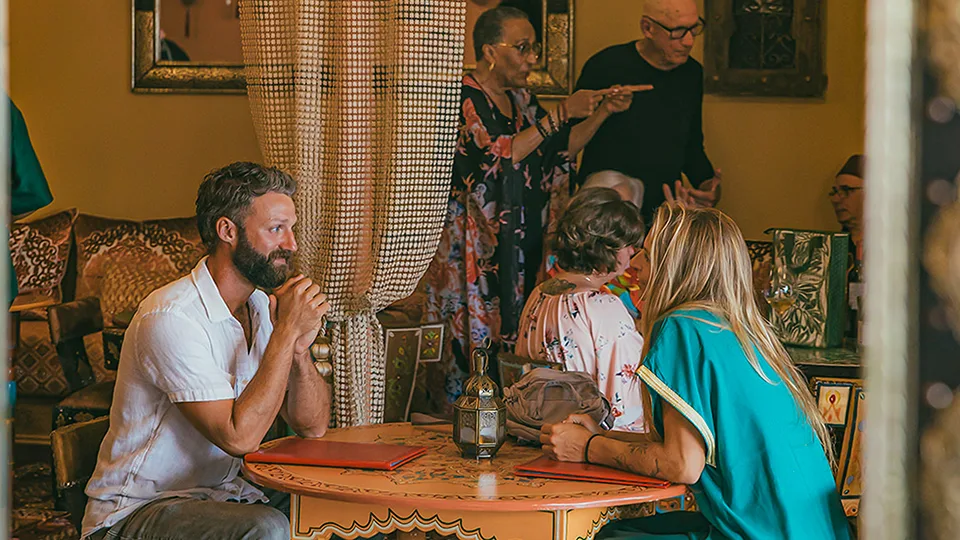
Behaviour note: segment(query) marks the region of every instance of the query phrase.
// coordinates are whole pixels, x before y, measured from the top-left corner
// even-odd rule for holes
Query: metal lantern
[[[454,405],[453,433],[455,442],[464,457],[478,458],[488,458],[493,457],[506,439],[506,409],[497,384],[486,373],[489,363],[489,357],[486,351],[478,348],[474,350],[471,356],[471,375],[465,383],[463,392]]]

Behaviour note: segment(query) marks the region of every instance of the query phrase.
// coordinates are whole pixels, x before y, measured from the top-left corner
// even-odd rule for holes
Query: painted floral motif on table
[[[356,436],[359,430],[371,430],[377,433],[365,440],[378,443],[428,446],[431,451],[394,471],[343,469],[321,478],[297,474],[297,467],[269,464],[249,464],[248,468],[255,476],[285,483],[294,483],[303,487],[305,491],[395,497],[402,493],[403,498],[421,498],[443,500],[481,501],[493,499],[501,501],[553,500],[579,498],[634,496],[647,489],[633,486],[587,483],[578,484],[570,483],[571,488],[560,490],[539,490],[557,481],[516,476],[513,472],[515,466],[531,461],[541,455],[539,448],[507,442],[494,458],[482,460],[462,458],[449,431],[435,428],[412,428],[406,424],[376,425],[350,429],[350,437],[338,437],[338,430],[331,431],[326,437],[330,440],[360,441],[365,439]],[[357,487],[356,478],[380,477],[387,479],[387,483],[374,487]],[[454,489],[446,493],[436,493],[428,489],[420,492],[415,486],[425,484],[441,484],[445,487],[453,486],[465,489]],[[280,440],[265,444],[265,449]]]

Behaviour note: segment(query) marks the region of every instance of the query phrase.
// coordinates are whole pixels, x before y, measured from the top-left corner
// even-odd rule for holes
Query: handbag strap
[[[797,259],[795,251],[795,245],[796,233],[792,231],[780,231],[779,233],[783,239],[784,258],[783,256],[784,265],[792,274],[797,275],[805,273],[812,264],[811,253],[818,249],[822,246],[824,240],[822,235],[817,235],[811,238],[807,245],[806,253],[802,263],[796,264]]]

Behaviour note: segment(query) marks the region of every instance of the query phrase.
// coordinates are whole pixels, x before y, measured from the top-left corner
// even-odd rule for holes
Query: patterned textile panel
[[[54,347],[50,339],[48,323],[44,321],[22,321],[21,326],[21,339],[14,366],[14,371],[18,395],[33,396],[63,397],[69,394],[69,388]],[[84,336],[84,341],[95,378],[97,382],[115,379],[116,374],[104,368],[102,338],[100,333]]]
[[[679,511],[695,512],[700,510],[691,491],[688,491],[685,495],[668,499],[657,501],[617,507],[618,513],[618,519],[632,519]]]
[[[51,341],[48,325],[43,321],[22,321],[20,330],[21,338],[18,351],[14,365],[14,371],[18,394],[28,396],[42,396],[61,397],[69,394],[69,388],[54,347]]]
[[[418,353],[422,330],[418,327],[412,328],[385,328],[386,346],[386,376],[384,422],[401,422],[406,421],[408,404],[411,398],[418,359]]]
[[[769,285],[772,269],[772,243],[767,241],[746,241],[748,251],[752,264],[752,268],[754,285],[756,292],[761,292]]]
[[[73,225],[77,217],[77,209],[69,209],[33,222],[14,224],[11,229],[9,246],[17,276],[20,293],[33,293],[41,295],[55,295],[65,274],[71,246],[70,242]]]
[[[835,455],[839,458],[842,452],[842,442],[848,428],[847,424],[851,401],[857,387],[862,386],[862,381],[855,379],[847,379],[814,377],[810,382],[812,394],[818,404],[818,408],[833,439]]]
[[[761,313],[768,315],[770,307],[766,302],[763,296],[763,291],[769,286],[772,273],[772,243],[767,241],[753,241],[747,240],[746,244],[752,265],[752,271],[755,294]]]
[[[101,309],[105,326],[113,326],[114,317],[119,313],[136,310],[140,302],[155,290],[178,278],[180,274],[171,270],[154,271],[141,269],[138,265],[111,263],[106,265],[101,291]]]
[[[843,441],[843,447],[839,459],[839,467],[838,471],[841,499],[846,516],[856,516],[859,512],[859,504],[862,493],[863,472],[861,456],[862,441],[864,426],[864,403],[865,395],[863,387],[859,386],[855,388],[855,393],[849,417],[847,429]]]
[[[771,318],[774,327],[782,341],[786,344],[813,347],[837,347],[842,343],[847,307],[845,301],[846,295],[849,235],[845,233],[803,230],[775,229],[772,232],[774,240],[774,272],[782,275],[792,287],[795,300],[782,314],[774,311]]]
[[[111,265],[128,265],[150,274],[170,273],[175,276],[188,273],[205,252],[193,217],[139,222],[120,220],[84,215],[80,215],[74,225],[78,250],[76,298],[92,296],[100,297],[107,269]],[[111,321],[105,317],[105,324]]]

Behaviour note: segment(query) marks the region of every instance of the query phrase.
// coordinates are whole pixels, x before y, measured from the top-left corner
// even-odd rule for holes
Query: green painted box
[[[849,238],[847,233],[791,229],[770,229],[773,238],[773,273],[779,273],[793,288],[794,303],[781,312],[771,310],[771,321],[782,341],[789,345],[824,348],[841,346],[847,314],[846,296]]]

